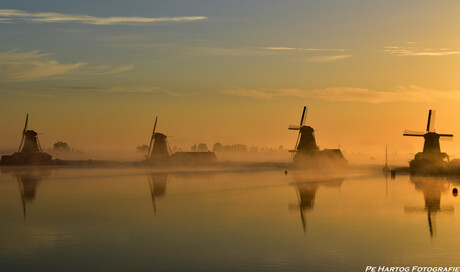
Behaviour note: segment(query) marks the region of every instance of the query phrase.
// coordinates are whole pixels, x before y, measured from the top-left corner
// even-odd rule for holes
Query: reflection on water
[[[365,172],[353,172],[343,175],[307,175],[296,172],[285,174],[284,170],[199,173],[154,173],[140,169],[61,169],[44,171],[31,170],[25,171],[2,169],[0,180],[0,271],[254,271],[364,271],[367,265],[410,266],[457,266],[460,253],[460,239],[458,235],[460,219],[452,212],[460,207],[460,198],[453,196],[451,185],[458,186],[453,180],[400,176],[390,181],[379,173]],[[428,217],[428,227],[432,236],[428,235],[426,213]],[[447,212],[452,216],[438,216]]]
[[[167,183],[168,175],[167,173],[152,173],[148,175],[149,186],[154,212],[156,215],[157,209],[156,202],[156,198],[164,196],[166,192],[166,187]]]
[[[422,191],[424,198],[424,207],[417,206],[413,207],[405,207],[405,213],[426,213],[427,215],[429,231],[432,237],[436,234],[435,215],[439,213],[454,213],[454,207],[450,205],[448,206],[441,207],[441,193],[447,193],[450,187],[449,183],[445,177],[434,177],[414,176],[410,176],[411,183],[414,184],[416,190]]]
[[[21,170],[11,169],[2,169],[2,174],[10,175],[15,177],[19,186],[20,197],[22,205],[22,209],[24,218],[26,218],[27,204],[32,202],[35,200],[37,192],[37,188],[42,178],[50,174],[50,170],[44,169]]]
[[[329,187],[333,187],[340,188],[340,187],[345,179],[344,174],[336,174],[338,173],[330,174],[324,174],[320,176],[312,175],[312,173],[299,171],[294,171],[294,175],[293,175],[299,199],[299,208],[302,226],[304,232],[306,232],[306,211],[313,209],[316,195],[318,187],[322,186]]]

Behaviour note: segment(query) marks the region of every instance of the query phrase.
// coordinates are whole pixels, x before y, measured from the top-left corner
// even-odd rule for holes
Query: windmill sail
[[[151,137],[149,146],[147,155],[146,155],[147,157],[150,156],[151,149],[155,134],[156,127],[158,118],[158,116],[156,116],[153,130],[152,135]]]
[[[23,130],[22,136],[21,138],[21,142],[19,147],[18,152],[20,152],[23,144],[24,142],[25,134],[27,129],[28,121],[28,112],[26,116],[25,126]]]

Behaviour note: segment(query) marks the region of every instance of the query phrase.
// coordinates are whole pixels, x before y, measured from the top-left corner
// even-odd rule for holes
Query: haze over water
[[[424,179],[398,175],[394,181],[371,171],[352,171],[344,176],[306,178],[291,171],[286,176],[282,170],[155,173],[144,169],[44,169],[28,171],[7,171],[3,169],[0,180],[0,271],[287,271],[363,271],[367,265],[408,266],[458,266],[460,243],[458,239],[460,200],[452,195],[452,188],[460,185],[457,179],[435,178]],[[431,228],[427,215],[431,211]]]

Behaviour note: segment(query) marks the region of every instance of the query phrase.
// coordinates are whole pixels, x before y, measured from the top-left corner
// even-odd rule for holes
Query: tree
[[[205,152],[209,151],[209,150],[206,144],[204,143],[200,143],[197,148],[197,150],[201,152]]]
[[[136,147],[136,151],[140,153],[145,153],[147,152],[149,147],[148,146],[144,144],[145,145],[138,146]]]
[[[69,145],[65,142],[60,141],[55,143],[54,142],[53,149],[56,151],[63,151],[67,152],[71,151],[71,149]]]
[[[195,144],[191,147],[191,151],[197,151],[197,145]]]
[[[218,142],[214,144],[213,147],[213,152],[218,152],[223,151],[223,145],[220,143]]]

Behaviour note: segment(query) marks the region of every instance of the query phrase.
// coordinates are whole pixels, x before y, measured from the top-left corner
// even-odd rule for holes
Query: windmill
[[[336,168],[342,168],[347,166],[348,164],[340,149],[328,149],[320,150],[316,143],[314,129],[310,126],[305,125],[307,111],[307,107],[304,106],[299,126],[293,125],[289,126],[288,130],[297,130],[299,131],[295,147],[289,152],[295,152],[293,159],[293,164],[295,168],[307,169]]]
[[[170,150],[169,145],[167,142],[167,136],[164,134],[156,132],[156,128],[158,120],[158,116],[156,116],[152,134],[149,145],[148,152],[146,156],[147,159],[164,159],[170,156]]]
[[[22,132],[21,141],[17,152],[11,155],[5,155],[1,157],[1,164],[8,165],[36,165],[53,164],[52,156],[42,151],[42,149],[38,137],[37,138],[38,133],[33,130],[28,130],[28,114],[27,114],[24,128]]]
[[[28,115],[27,113],[26,118],[25,125],[23,131],[20,145],[18,151],[23,153],[30,154],[42,152],[41,146],[37,136],[39,134],[32,130],[27,130],[28,122]]]
[[[300,122],[300,125],[290,125],[288,129],[291,130],[297,130],[299,131],[294,150],[291,150],[291,152],[303,151],[306,152],[318,151],[318,147],[316,144],[316,142],[313,128],[309,126],[305,126],[307,110],[307,106],[304,106]]]
[[[403,136],[422,137],[424,138],[424,143],[423,152],[416,153],[414,160],[410,161],[410,166],[412,173],[416,170],[427,171],[438,171],[442,170],[443,165],[442,164],[448,161],[449,157],[446,153],[442,153],[440,147],[439,140],[452,140],[454,134],[440,134],[436,132],[434,128],[435,118],[435,110],[429,110],[426,132],[409,131],[405,130]]]

